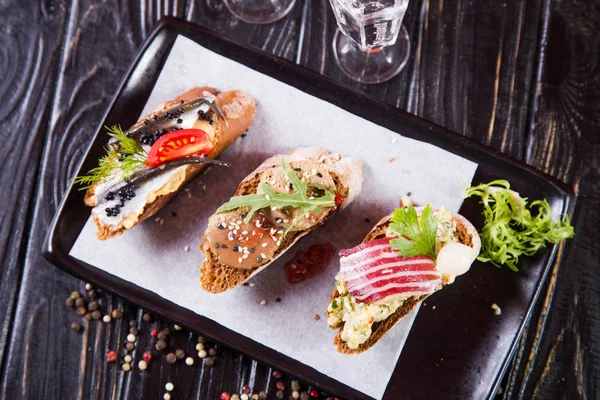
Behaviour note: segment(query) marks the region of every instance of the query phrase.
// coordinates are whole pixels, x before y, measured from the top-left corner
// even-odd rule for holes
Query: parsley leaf
[[[432,207],[428,204],[424,209],[419,220],[416,210],[412,205],[407,208],[400,208],[396,209],[391,219],[390,230],[399,237],[389,242],[393,249],[398,251],[401,256],[406,257],[425,255],[435,259],[436,255],[436,246],[437,220],[433,216],[433,212]]]
[[[468,188],[465,193],[465,197],[480,197],[484,208],[485,225],[479,230],[482,243],[482,250],[478,260],[482,262],[489,262],[498,267],[506,264],[512,271],[518,271],[517,265],[520,255],[530,256],[534,254],[548,242],[555,243],[574,236],[574,231],[566,215],[562,220],[556,221],[551,220],[551,209],[546,199],[534,201],[528,204],[527,199],[522,197],[516,192],[510,189],[510,183],[505,180],[496,180],[486,184],[482,184]]]
[[[270,207],[275,207],[279,208],[288,207],[299,208],[304,211],[303,217],[312,211],[316,211],[320,208],[335,207],[335,193],[330,189],[318,184],[309,184],[300,180],[297,175],[288,165],[283,159],[282,166],[285,173],[292,184],[295,193],[276,193],[271,187],[264,183],[260,186],[264,194],[252,194],[232,197],[228,202],[222,205],[217,209],[216,213],[220,213],[244,207],[251,207],[243,222],[249,223],[253,214],[260,209]],[[318,189],[325,193],[320,197],[307,196],[309,187]],[[300,218],[296,218],[284,233],[284,237],[299,219]]]

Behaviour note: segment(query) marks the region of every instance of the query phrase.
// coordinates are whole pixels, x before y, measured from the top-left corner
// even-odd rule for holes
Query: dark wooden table
[[[85,284],[48,264],[41,256],[42,241],[56,208],[120,80],[140,45],[163,15],[181,16],[327,75],[379,99],[475,139],[565,181],[579,196],[572,218],[577,237],[563,246],[497,397],[515,399],[600,398],[600,220],[600,1],[563,0],[489,1],[411,0],[405,21],[413,46],[409,64],[402,74],[385,85],[366,86],[350,81],[336,68],[330,49],[336,23],[327,0],[300,0],[288,18],[269,26],[251,26],[233,19],[219,0],[100,1],[40,0],[0,0],[0,136],[4,145],[0,159],[0,322],[0,355],[2,370],[2,399],[162,398],[166,381],[175,383],[173,398],[218,399],[222,391],[241,393],[243,384],[251,386],[253,393],[264,391],[276,399],[276,381],[270,368],[217,344],[214,366],[171,364],[157,354],[143,375],[136,367],[142,351],[150,347],[150,329],[172,325],[155,318],[150,325],[142,320],[143,311],[108,293],[99,293],[104,307],[124,308],[126,317],[108,324],[83,320],[64,304],[72,290],[85,292]],[[117,364],[106,363],[106,351],[122,348],[132,318],[140,326],[133,371],[125,373]],[[176,331],[170,337],[172,345],[194,354],[197,334]],[[69,328],[73,321],[83,322],[83,332],[75,333]],[[284,376],[286,400],[291,395],[290,378]],[[312,389],[301,383],[303,392]]]

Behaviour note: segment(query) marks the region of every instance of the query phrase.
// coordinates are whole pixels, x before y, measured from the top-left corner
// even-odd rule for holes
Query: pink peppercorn
[[[223,392],[220,397],[220,400],[230,400],[230,394],[226,392]]]
[[[116,352],[111,350],[112,351],[108,351],[106,357],[107,362],[112,362],[116,361],[117,357],[117,356]]]
[[[285,389],[285,385],[283,381],[278,381],[276,385],[277,389],[279,390],[283,390]]]
[[[277,379],[280,379],[282,377],[282,373],[276,370],[274,370],[272,374],[273,377]]]
[[[158,329],[153,329],[151,332],[151,336],[154,338],[156,338],[158,334]]]
[[[242,389],[242,393],[245,394],[249,394],[250,392],[250,387],[248,385],[244,385]]]
[[[310,395],[311,397],[315,397],[315,398],[319,397],[319,395],[318,391],[313,389],[313,390],[310,391]]]
[[[148,351],[143,353],[143,359],[147,362],[151,361],[152,357],[152,356],[151,352]]]

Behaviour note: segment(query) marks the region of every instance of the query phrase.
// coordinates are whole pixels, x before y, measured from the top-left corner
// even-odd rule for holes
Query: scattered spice
[[[300,393],[300,399],[303,400],[309,400],[309,396],[308,392],[304,391]]]
[[[197,343],[196,348],[197,352],[198,351],[204,350],[204,344],[200,343]]]
[[[169,392],[173,391],[174,387],[174,384],[171,382],[167,382],[165,385],[165,389]]]
[[[292,380],[291,383],[291,387],[293,391],[298,391],[300,390],[300,386],[298,381],[296,380]]]
[[[131,370],[131,366],[130,363],[124,363],[122,366],[122,370],[126,372],[130,371]]]
[[[116,361],[117,357],[117,355],[115,351],[110,350],[110,351],[107,352],[106,357],[106,361],[110,363]]]
[[[277,379],[280,379],[282,377],[282,373],[279,371],[275,370],[272,372],[272,376]]]
[[[277,399],[282,399],[284,398],[284,394],[283,391],[280,390],[276,392],[276,395]]]
[[[65,302],[66,306],[72,308],[73,308],[75,304],[75,300],[70,297],[65,300]]]
[[[177,349],[175,353],[177,359],[183,359],[185,356],[185,352],[181,349]]]
[[[75,300],[75,306],[78,307],[85,307],[86,303],[84,299],[80,297]]]
[[[229,393],[225,392],[223,392],[220,397],[220,400],[230,400],[230,396]]]
[[[85,307],[78,307],[77,309],[77,313],[79,316],[83,316],[87,314],[87,311]]]
[[[264,299],[260,301],[260,305],[265,305],[267,303],[265,299]]]
[[[247,394],[250,393],[250,387],[248,385],[244,385],[242,388],[242,392],[243,394]]]
[[[181,331],[182,329],[182,327],[176,324],[175,323],[174,328],[176,331]]]
[[[166,349],[167,345],[166,341],[162,340],[160,340],[156,343],[155,347],[157,350],[162,351]]]
[[[319,394],[317,390],[314,389],[310,391],[310,396],[313,397],[319,397]]]
[[[132,327],[129,329],[129,333],[134,335],[138,335],[139,332],[137,328],[136,327]]]
[[[89,290],[91,291],[87,291],[89,292],[87,293],[90,298],[95,300],[96,299],[98,298],[98,294],[96,290]]]
[[[282,391],[285,390],[285,383],[282,381],[278,381],[276,384],[277,389]]]
[[[210,357],[206,357],[204,360],[204,365],[208,366],[209,367],[213,366],[214,362],[214,358]]]
[[[497,316],[501,315],[501,309],[497,304],[493,303],[491,306],[492,310],[494,310],[494,314]]]
[[[92,319],[96,320],[100,320],[102,317],[102,313],[98,310],[96,310],[91,313],[91,315]]]
[[[185,253],[186,252],[189,252],[190,250],[190,246],[188,245],[187,244],[184,248]]]
[[[395,157],[391,157],[389,160],[390,163],[392,163],[396,161],[396,158]]]
[[[207,357],[207,352],[204,350],[202,350],[198,352],[198,356],[201,358],[203,358]]]
[[[312,318],[316,321],[320,320],[320,318],[321,318],[319,314],[314,314],[316,315]]]
[[[394,144],[398,143],[397,142],[397,137],[396,139],[395,137],[391,139],[391,143]]]
[[[192,357],[188,357],[185,359],[185,363],[189,366],[190,366],[194,364],[194,359]]]
[[[93,287],[90,283],[86,283],[85,285],[85,289],[88,291],[92,290],[93,288]]]
[[[111,314],[113,319],[121,319],[123,315],[122,310],[118,309],[114,309]]]
[[[133,320],[130,320],[129,323],[129,327],[137,327],[137,321]]]
[[[153,329],[151,332],[151,337],[156,338],[158,334],[158,329]]]
[[[299,399],[300,395],[298,391],[293,391],[292,394],[292,398],[295,399]]]
[[[87,307],[88,311],[95,311],[99,309],[98,303],[95,301],[91,301],[88,305]],[[81,300],[83,300],[82,298]]]
[[[73,322],[72,324],[71,322],[71,329],[76,332],[80,332],[82,328],[81,324],[77,322]]]
[[[153,319],[151,314],[149,313],[144,313],[142,319],[146,322],[151,322],[152,320]]]
[[[143,353],[143,358],[146,362],[150,362],[152,358],[152,355],[150,351],[147,351]]]
[[[157,336],[159,340],[166,340],[167,334],[163,331],[162,331],[158,333]]]
[[[261,400],[265,400],[267,397],[266,393],[264,391],[260,391],[262,392],[259,392],[259,399]]]
[[[281,298],[279,297],[278,297],[274,300],[277,302],[281,302]]]
[[[131,363],[132,361],[133,360],[131,355],[127,354],[126,356],[125,354],[124,361],[127,363]]]
[[[231,397],[231,400],[240,400],[239,395],[235,394],[234,393]]]
[[[140,360],[138,364],[139,369],[142,370],[142,371],[147,369],[147,362],[144,360]]]
[[[74,291],[72,292],[70,297],[74,300],[75,300],[80,297],[80,293],[76,291]]]
[[[125,347],[129,352],[133,351],[134,348],[134,344],[130,342],[129,342],[125,344]]]
[[[163,395],[163,399],[166,400],[171,400],[171,396],[170,393],[166,393]]]
[[[249,394],[245,394],[245,393],[241,395],[240,398],[242,400],[249,400],[248,395]]]
[[[104,323],[110,323],[112,319],[111,320],[111,316],[107,314],[108,315],[105,315],[102,319]]]
[[[209,351],[209,355],[211,356],[215,356],[216,354],[216,350],[215,348],[211,348]]]
[[[133,334],[131,333],[127,335],[127,341],[132,343],[136,341],[137,337]]]
[[[168,353],[166,357],[166,361],[171,364],[175,363],[177,360],[177,358],[175,354],[173,353]]]

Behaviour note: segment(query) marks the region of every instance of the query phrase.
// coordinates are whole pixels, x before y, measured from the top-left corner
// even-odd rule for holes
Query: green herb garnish
[[[485,225],[480,229],[480,235],[482,242],[482,251],[477,260],[484,262],[489,262],[498,267],[506,264],[512,271],[518,271],[517,264],[520,255],[530,256],[536,253],[541,247],[545,247],[545,242],[555,243],[574,236],[574,230],[566,216],[561,221],[553,221],[550,216],[551,210],[547,200],[535,200],[528,205],[527,199],[522,197],[516,192],[510,189],[510,183],[505,180],[496,180],[489,183],[468,188],[465,193],[465,198],[475,196],[480,198],[484,208]]]
[[[89,171],[88,175],[75,177],[75,182],[84,186],[80,189],[86,189],[98,182],[106,182],[120,172],[122,173],[120,181],[128,180],[131,176],[139,167],[144,166],[147,159],[147,153],[140,144],[134,139],[127,136],[123,131],[120,126],[116,125],[112,127],[105,127],[109,136],[118,142],[114,145],[109,145],[105,147],[107,154],[99,160],[99,166]]]
[[[278,207],[276,208],[290,207],[302,209],[304,213],[302,217],[306,216],[309,212],[316,211],[320,208],[335,207],[335,193],[331,190],[319,184],[309,184],[300,180],[296,174],[283,159],[281,166],[290,181],[295,192],[293,193],[276,193],[271,187],[263,182],[260,187],[265,194],[252,194],[232,197],[228,202],[222,205],[217,209],[216,213],[220,213],[244,207],[251,207],[243,222],[249,223],[254,212],[267,207]],[[324,192],[323,196],[317,197],[306,195],[310,188],[314,188]],[[295,218],[284,234],[286,235],[299,218]]]
[[[336,300],[334,300],[331,305],[333,309],[337,309],[338,305]]]
[[[393,250],[398,251],[401,256],[406,257],[425,255],[430,257],[435,260],[436,252],[437,219],[433,217],[433,212],[432,207],[428,204],[424,208],[419,222],[416,210],[412,205],[407,208],[400,208],[396,209],[391,219],[390,230],[399,237],[390,241]]]

